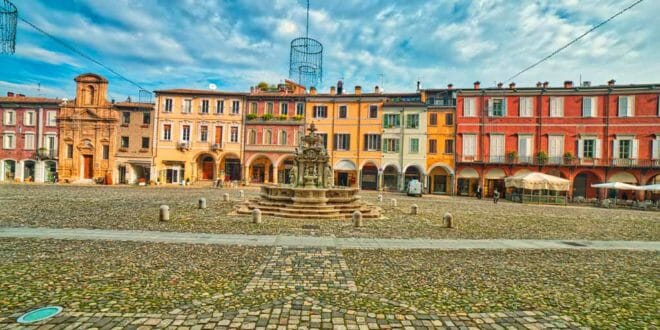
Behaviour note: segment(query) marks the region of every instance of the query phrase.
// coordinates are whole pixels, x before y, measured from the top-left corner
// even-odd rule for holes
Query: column
[[[24,165],[23,161],[18,161],[17,163],[16,161],[15,174],[15,182],[17,178],[19,182],[23,182]]]
[[[42,183],[45,182],[45,162],[42,160],[37,160],[35,163],[35,175],[34,182]]]

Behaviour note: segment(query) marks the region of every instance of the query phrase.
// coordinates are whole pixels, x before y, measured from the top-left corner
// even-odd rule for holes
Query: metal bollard
[[[160,208],[159,217],[160,221],[169,221],[170,219],[169,206],[165,205],[161,205]]]

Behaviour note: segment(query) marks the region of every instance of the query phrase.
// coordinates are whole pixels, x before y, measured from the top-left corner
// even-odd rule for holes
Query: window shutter
[[[558,97],[557,100],[557,110],[559,118],[564,116],[564,101],[563,97]]]
[[[591,117],[598,117],[598,98],[596,97],[592,97],[591,100]]]
[[[587,110],[591,107],[591,102],[590,104],[591,99],[587,97],[583,97],[582,104],[582,116],[585,117],[586,117],[589,112],[590,115],[590,111]]]
[[[613,142],[613,149],[612,159],[618,159],[619,157],[619,141],[616,139],[614,139]]]
[[[628,116],[632,117],[633,115],[634,117],[635,105],[635,96],[629,96],[627,97],[628,111]]]
[[[594,155],[596,159],[600,159],[602,158],[601,153],[602,148],[601,147],[601,141],[600,139],[596,139],[595,146],[595,150]]]
[[[579,159],[584,158],[584,140],[580,139],[578,141],[578,145],[577,156]]]
[[[364,136],[364,149],[362,150],[367,151],[368,149],[368,136],[366,133]]]
[[[333,137],[333,150],[337,150],[338,149],[338,145],[337,134],[334,134]]]
[[[492,99],[488,99],[487,105],[488,109],[487,108],[488,114],[489,117],[493,115],[493,104]]]
[[[465,117],[469,117],[469,107],[470,99],[468,98],[464,98],[463,107],[463,116]]]
[[[656,140],[652,140],[652,159],[655,160],[660,159],[660,149],[659,145],[660,141],[659,139],[654,139]]]
[[[351,148],[350,141],[350,137],[352,137],[348,134],[344,135],[346,136],[346,150],[350,150]]]
[[[618,99],[618,115],[619,117],[623,117],[626,116],[626,112],[628,112],[623,110],[627,110],[627,98],[624,96],[619,96]]]
[[[631,158],[635,160],[638,159],[639,141],[638,139],[633,139],[632,142],[632,147]]]
[[[506,97],[504,98],[503,99],[503,117],[506,117],[507,115],[507,101]]]

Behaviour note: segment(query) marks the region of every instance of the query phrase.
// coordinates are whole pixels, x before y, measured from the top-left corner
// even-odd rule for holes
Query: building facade
[[[152,142],[154,122],[154,104],[148,103],[141,103],[131,102],[130,99],[125,102],[114,103],[113,107],[118,113],[120,118],[116,144],[118,146],[115,158],[115,168],[113,178],[113,182],[120,184],[148,184],[151,179],[150,171],[152,166],[153,154]]]
[[[59,152],[58,175],[60,181],[80,183],[104,182],[108,185],[112,183],[112,174],[114,167],[114,156],[116,149],[118,115],[107,98],[108,81],[99,75],[88,73],[76,77],[76,98],[72,101],[63,103],[57,119],[59,131]]]
[[[54,182],[57,169],[58,151],[58,133],[56,117],[59,111],[61,100],[37,97],[30,97],[20,94],[16,94],[9,92],[6,97],[0,97],[0,134],[2,134],[2,143],[0,150],[0,181],[11,182],[15,181],[24,182]]]
[[[494,190],[504,191],[504,178],[525,171],[538,171],[566,178],[571,182],[571,195],[589,198],[600,197],[596,189],[590,188],[593,183],[616,181],[641,185],[657,182],[660,173],[659,148],[660,121],[659,94],[656,85],[616,85],[611,81],[602,86],[573,86],[572,82],[566,81],[562,87],[550,87],[548,83],[540,83],[534,88],[517,88],[514,84],[504,87],[482,89],[477,81],[472,89],[459,90],[457,96],[457,178],[456,189],[460,195],[473,195],[477,186],[482,185],[485,196],[490,196]]]
[[[421,91],[422,97],[427,106],[427,120],[426,124],[427,142],[426,169],[428,177],[428,192],[432,194],[454,194],[454,190],[455,174],[454,170],[455,144],[455,112],[456,96],[451,84],[447,89],[431,89]]]
[[[242,178],[242,143],[243,117],[246,93],[223,92],[211,90],[172,89],[156,91],[156,121],[153,138],[154,148],[154,159],[150,176],[162,184],[179,184],[183,182],[208,181],[214,180],[240,182]]]
[[[305,87],[288,80],[274,88],[265,88],[253,87],[246,99],[246,106],[243,162],[246,183],[289,183],[289,172],[293,166],[293,153],[299,144],[299,140],[304,134],[305,106]]]

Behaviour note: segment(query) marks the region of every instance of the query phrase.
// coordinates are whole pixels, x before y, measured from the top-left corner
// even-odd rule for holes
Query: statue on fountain
[[[320,188],[328,188],[332,187],[332,182],[327,178],[332,176],[332,169],[328,162],[330,158],[326,150],[321,141],[321,137],[315,133],[317,130],[313,122],[308,129],[309,133],[302,138],[300,142],[300,146],[294,151],[294,165],[295,169],[291,172],[296,174],[295,180],[290,180],[291,187]],[[302,177],[300,181],[297,176],[298,172]]]

